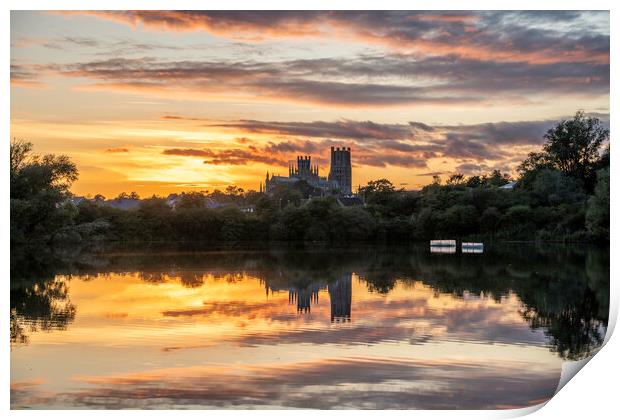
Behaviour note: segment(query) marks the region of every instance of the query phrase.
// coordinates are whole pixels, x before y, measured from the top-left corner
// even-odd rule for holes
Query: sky
[[[11,137],[32,142],[37,153],[68,154],[77,165],[81,176],[71,189],[75,194],[115,196],[124,191],[163,196],[184,191],[222,189],[231,184],[257,191],[267,172],[284,175],[297,155],[310,155],[324,177],[328,175],[330,146],[352,148],[353,186],[386,177],[398,187],[414,190],[430,182],[435,174],[445,179],[452,173],[475,175],[498,169],[511,174],[528,153],[540,149],[545,131],[562,118],[570,118],[578,109],[609,122],[609,12],[567,11],[374,11],[370,12],[348,11],[187,11],[12,11],[11,16]]]

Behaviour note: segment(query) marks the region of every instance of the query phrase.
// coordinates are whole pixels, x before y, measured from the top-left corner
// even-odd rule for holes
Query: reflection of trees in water
[[[543,328],[550,341],[550,346],[563,357],[569,359],[578,359],[583,358],[602,345],[605,335],[609,309],[609,256],[603,252],[590,252],[581,260],[566,259],[570,262],[558,269],[556,275],[549,268],[529,273],[529,278],[523,278],[516,291],[524,304],[523,315],[532,328]],[[585,258],[585,270],[583,263]]]
[[[64,330],[75,317],[76,307],[71,302],[68,295],[69,289],[64,279],[55,278],[32,283],[28,285],[22,283],[21,287],[11,288],[11,344],[23,344],[28,342],[28,333],[39,331]]]
[[[567,305],[556,311],[549,312],[531,307],[527,307],[522,313],[524,317],[530,324],[532,328],[544,328],[549,339],[551,348],[564,358],[571,359],[580,359],[596,350],[603,343],[606,327],[606,322],[589,316],[598,312],[598,303],[594,297],[594,293],[588,289],[585,293],[582,300],[574,305]]]
[[[381,294],[388,294],[395,286],[397,282],[397,278],[389,274],[391,273],[385,272],[367,271],[364,275],[360,275],[359,278],[367,283],[368,289],[371,292],[375,292]]]
[[[215,279],[219,281],[224,281],[228,283],[236,283],[243,280],[243,273],[208,273],[193,271],[174,271],[172,272],[139,272],[138,275],[141,280],[148,283],[157,284],[161,284],[173,281],[177,281],[185,287],[192,288],[197,288],[203,286],[210,274]]]
[[[69,298],[68,277],[57,276],[62,270],[68,274],[77,270],[100,265],[94,257],[86,255],[84,259],[79,249],[64,248],[55,251],[48,248],[26,249],[16,248],[11,250],[11,267],[10,304],[11,308],[10,323],[10,344],[26,344],[29,340],[28,334],[37,331],[43,331],[64,330],[75,319],[76,307]]]
[[[461,296],[466,292],[485,295],[498,300],[514,291],[523,304],[522,315],[533,329],[542,328],[549,339],[551,349],[566,359],[579,359],[585,357],[602,344],[607,324],[609,308],[609,249],[562,247],[554,247],[534,249],[530,247],[510,246],[483,256],[464,255],[450,256],[416,256],[417,263],[412,264],[412,275],[437,290]]]
[[[237,282],[248,276],[259,279],[267,290],[285,290],[294,295],[298,306],[309,309],[316,294],[311,290],[315,285],[329,292],[332,317],[336,320],[351,318],[350,277],[354,272],[364,281],[371,292],[388,293],[399,282],[405,284],[421,281],[438,292],[449,293],[458,298],[467,293],[488,296],[498,301],[513,291],[523,303],[522,317],[534,328],[543,328],[549,338],[551,347],[563,357],[573,359],[584,357],[602,343],[607,322],[609,303],[609,249],[550,246],[538,248],[514,245],[501,247],[489,246],[484,255],[431,255],[426,246],[379,248],[375,247],[321,250],[273,249],[266,251],[253,251],[234,249],[204,252],[198,249],[187,252],[161,252],[153,248],[137,255],[120,252],[97,254],[75,254],[75,258],[55,259],[36,279],[54,279],[54,274],[91,275],[101,272],[136,275],[145,282],[154,283],[177,281],[187,287],[200,287],[210,276],[216,281]],[[75,312],[63,307],[62,302],[71,305],[66,295],[51,293],[48,304],[42,297],[42,305],[49,305],[48,312],[66,326]],[[19,264],[14,268],[12,252],[12,312],[25,299],[32,293],[43,293],[48,287],[13,293],[13,279],[23,278]],[[19,329],[23,324],[12,326],[12,338],[23,336]],[[342,281],[348,275],[349,283]],[[36,280],[44,286],[47,282]]]

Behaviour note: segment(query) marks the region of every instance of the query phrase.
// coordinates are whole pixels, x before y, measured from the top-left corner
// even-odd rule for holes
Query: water
[[[134,249],[93,251],[67,250],[11,251],[11,408],[331,408],[482,409],[525,407],[550,399],[557,386],[563,361],[583,358],[600,347],[606,330],[609,299],[609,250],[583,247],[485,246],[484,254],[431,254],[427,244],[408,247],[352,247],[345,249],[284,249],[170,249],[138,247]]]

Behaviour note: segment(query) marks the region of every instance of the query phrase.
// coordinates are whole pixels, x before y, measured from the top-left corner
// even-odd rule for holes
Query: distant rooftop
[[[516,184],[516,181],[512,181],[498,188],[505,189],[513,189]]]
[[[338,203],[343,207],[362,206],[364,203],[361,197],[353,196],[343,196],[337,198]]]

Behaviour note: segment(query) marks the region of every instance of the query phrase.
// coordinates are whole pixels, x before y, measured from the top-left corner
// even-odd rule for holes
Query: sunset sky
[[[110,198],[125,190],[145,195],[223,188],[231,184],[257,190],[266,172],[287,174],[288,163],[298,155],[311,155],[325,177],[329,171],[329,146],[346,146],[352,148],[353,186],[378,178],[389,178],[396,186],[413,189],[430,182],[435,173],[445,178],[455,171],[469,175],[495,169],[512,172],[528,152],[539,148],[545,131],[559,119],[572,116],[579,108],[609,122],[609,12],[255,12],[101,11],[97,12],[11,12],[11,137],[33,142],[38,153],[67,153],[76,163],[81,174],[72,191],[79,195],[102,193]]]

